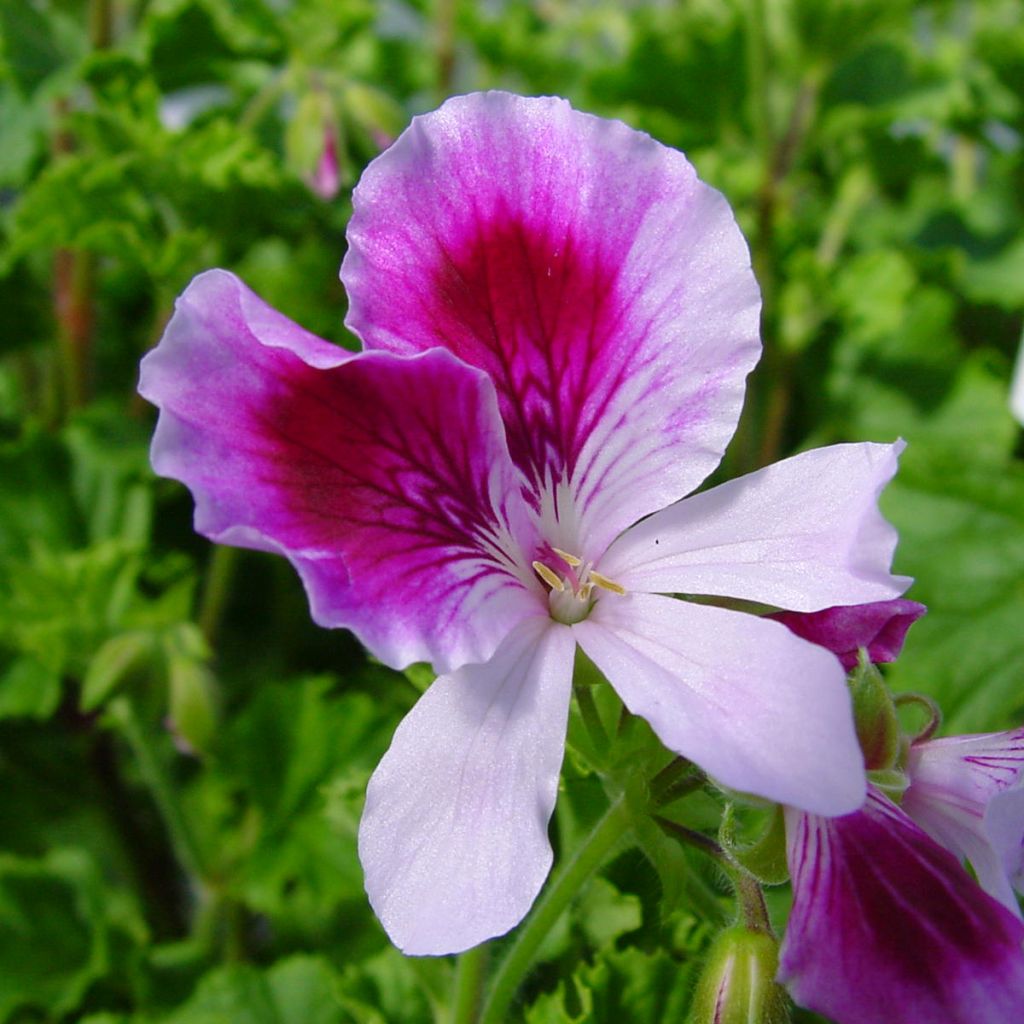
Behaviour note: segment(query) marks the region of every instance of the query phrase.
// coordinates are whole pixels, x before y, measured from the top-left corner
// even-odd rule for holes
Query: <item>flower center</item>
[[[533,561],[532,566],[539,577],[550,587],[549,604],[552,617],[556,620],[568,624],[579,622],[587,617],[597,597],[594,593],[595,588],[621,595],[626,593],[625,588],[594,570],[591,562],[584,563],[582,559],[568,552],[552,547],[551,551],[565,564],[561,573],[540,561]]]

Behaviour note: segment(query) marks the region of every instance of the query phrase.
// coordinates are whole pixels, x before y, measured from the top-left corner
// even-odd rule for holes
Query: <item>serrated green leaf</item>
[[[0,854],[0,1019],[6,1020],[16,1008],[31,1008],[57,1018],[76,1010],[89,986],[111,969],[111,931],[107,910],[107,898],[100,874],[88,856],[80,850],[62,848],[37,859]]]
[[[556,990],[537,999],[525,1012],[525,1024],[621,1024],[627,1020],[631,1024],[663,1024],[667,1021],[684,1021],[690,1001],[695,962],[675,960],[662,949],[650,954],[631,947],[622,951],[608,950],[578,968],[568,982],[561,982]]]

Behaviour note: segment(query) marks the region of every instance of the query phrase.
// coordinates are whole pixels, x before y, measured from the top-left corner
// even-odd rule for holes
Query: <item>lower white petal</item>
[[[865,796],[865,775],[843,671],[834,655],[794,635],[779,623],[747,614],[652,595],[634,594],[621,598],[600,600],[590,618],[572,627],[581,646],[611,682],[631,711],[646,718],[667,747],[691,759],[727,786],[821,814],[845,814],[860,806]]]
[[[370,902],[393,942],[407,954],[436,955],[461,951],[509,930],[524,917],[545,880],[553,858],[546,831],[555,802],[566,730],[575,644],[568,628],[538,616],[516,627],[488,663],[468,666],[436,680],[396,730],[392,744],[370,780],[358,841]]]

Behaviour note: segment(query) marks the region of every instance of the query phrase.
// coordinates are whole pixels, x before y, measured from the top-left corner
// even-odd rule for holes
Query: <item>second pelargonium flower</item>
[[[598,664],[630,710],[646,718],[669,748],[693,760],[726,785],[824,815],[851,812],[864,800],[865,780],[842,669],[835,657],[765,618],[659,595],[678,593],[733,597],[802,612],[890,599],[909,583],[889,572],[896,535],[877,511],[876,498],[895,470],[897,446],[845,445],[811,451],[680,502],[714,469],[737,423],[747,374],[758,359],[759,297],[744,240],[723,197],[699,181],[686,158],[623,125],[573,111],[565,101],[490,93],[457,98],[419,119],[367,170],[355,192],[342,277],[351,299],[347,325],[363,340],[364,352],[349,354],[297,328],[222,270],[202,275],[185,291],[160,346],[144,361],[140,391],[162,409],[152,454],[157,471],[185,482],[196,496],[196,528],[217,541],[286,554],[302,576],[317,623],[351,628],[381,660],[395,667],[428,660],[442,673],[401,725],[369,786],[359,845],[371,902],[394,941],[410,954],[462,950],[513,927],[528,910],[552,863],[547,834],[563,752],[576,643]]]

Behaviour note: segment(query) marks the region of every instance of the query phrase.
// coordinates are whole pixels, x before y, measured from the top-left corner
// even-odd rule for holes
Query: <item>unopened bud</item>
[[[750,930],[742,926],[735,926],[720,933],[713,943],[695,994],[689,1024],[785,1024],[789,1021],[788,1004],[783,990],[775,981],[778,964],[778,948],[774,938],[764,932]]]
[[[186,753],[201,754],[206,752],[215,733],[217,722],[217,695],[216,682],[210,670],[202,663],[183,656],[173,656],[169,665],[169,724],[179,747]]]

